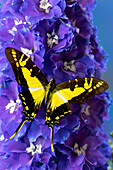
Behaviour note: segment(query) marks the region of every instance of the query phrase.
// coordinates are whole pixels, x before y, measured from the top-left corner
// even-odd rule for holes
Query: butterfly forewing
[[[45,78],[43,74],[40,70],[31,59],[21,52],[15,49],[11,48],[6,48],[5,51],[5,53],[13,69],[15,76],[16,79],[19,85],[29,87],[37,87],[37,83],[38,85],[38,87],[44,85],[42,86],[46,86],[48,83],[47,79]]]
[[[96,78],[79,78],[77,79],[71,80],[61,83],[57,85],[56,84],[56,89],[59,94],[71,103],[80,103],[80,104],[82,103],[91,97],[97,94],[101,93],[107,89],[108,88],[108,84],[104,81]]]
[[[45,78],[43,74],[40,70],[31,59],[21,52],[15,49],[11,48],[6,48],[5,51],[7,57],[13,69],[15,76],[16,79],[19,85],[28,87],[28,89],[24,91],[19,95],[22,101],[23,106],[27,107],[26,108],[30,107],[30,105],[29,101],[32,100],[35,106],[40,106],[43,100],[45,93],[45,87],[48,83],[47,79]],[[25,100],[22,99],[26,98],[25,99]]]
[[[19,85],[22,86],[27,87],[27,89],[23,91],[19,94],[19,96],[22,102],[23,108],[24,106],[23,112],[25,116],[24,120],[21,123],[17,129],[14,134],[11,138],[18,132],[26,120],[27,121],[32,121],[35,117],[40,107],[45,95],[45,89],[48,83],[47,79],[45,78],[43,74],[40,70],[31,59],[21,52],[15,49],[11,48],[6,48],[5,51],[7,57],[13,69],[15,76],[16,79]]]

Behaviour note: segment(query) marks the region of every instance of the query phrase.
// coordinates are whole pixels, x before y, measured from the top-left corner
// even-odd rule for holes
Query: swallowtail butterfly
[[[63,82],[59,84],[55,84],[55,80],[53,77],[49,83],[48,81],[40,70],[31,59],[21,52],[13,48],[6,48],[5,51],[6,56],[10,63],[14,72],[16,80],[20,86],[24,87],[28,87],[20,93],[19,96],[22,102],[23,108],[24,108],[22,112],[25,116],[24,118],[14,133],[10,138],[13,138],[21,128],[25,122],[29,121],[33,121],[40,108],[42,103],[45,97],[46,114],[46,118],[45,123],[47,126],[51,128],[51,148],[53,152],[54,127],[54,125],[59,124],[59,121],[64,118],[68,115],[72,113],[71,107],[69,103],[78,103],[82,104],[85,101],[91,97],[104,91],[108,88],[108,84],[104,81],[96,78],[86,78],[88,77],[75,79]]]

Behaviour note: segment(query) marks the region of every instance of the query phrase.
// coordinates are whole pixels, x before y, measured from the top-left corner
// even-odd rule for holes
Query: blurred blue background
[[[102,74],[102,79],[104,79],[109,85],[110,86],[108,90],[111,94],[112,100],[113,98],[113,0],[97,0],[97,5],[94,11],[93,12],[93,23],[98,29],[98,40],[100,40],[100,45],[102,45],[105,51],[109,56],[109,60],[107,64],[107,71],[103,73]],[[105,121],[104,126],[104,130],[108,135],[112,130],[113,132],[113,104],[110,109],[110,119],[109,121]],[[110,138],[110,135],[109,136]]]

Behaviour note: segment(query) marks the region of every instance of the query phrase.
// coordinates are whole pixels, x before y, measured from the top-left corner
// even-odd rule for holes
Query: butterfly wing
[[[54,126],[55,124],[59,124],[60,119],[65,118],[67,115],[72,113],[71,107],[70,106],[68,102],[73,103],[82,103],[89,98],[104,91],[108,88],[108,84],[104,81],[96,78],[80,78],[78,79],[70,80],[56,85],[56,87],[54,91],[53,92],[52,96],[48,102],[47,101],[47,106],[46,119],[45,124],[47,124],[51,129],[51,148],[53,152],[53,148],[54,130]]]
[[[56,88],[59,94],[71,103],[77,103],[81,104],[88,99],[93,96],[103,92],[109,87],[107,83],[104,81],[100,79],[94,78],[89,78],[85,77],[87,78],[80,78],[72,80],[67,81],[59,84],[56,86]]]
[[[27,87],[27,89],[23,91],[19,94],[19,96],[22,102],[22,104],[24,108],[23,112],[25,116],[24,120],[28,121],[32,121],[36,115],[40,107],[45,95],[45,87],[48,83],[47,79],[45,78],[43,74],[40,70],[31,59],[21,52],[13,48],[6,48],[5,51],[6,56],[10,63],[14,72],[16,80],[20,86]],[[19,129],[18,131],[21,129],[19,128],[17,129]],[[21,123],[22,125],[24,124],[22,123]]]
[[[51,128],[51,149],[53,152],[53,148],[54,132],[54,125],[59,124],[60,119],[62,119],[66,116],[72,113],[71,107],[70,107],[69,103],[65,101],[64,103],[63,98],[62,100],[58,94],[56,99],[56,94],[53,98],[53,95],[52,97],[48,104],[47,104],[46,119],[45,124],[49,127]],[[55,103],[58,103],[59,101],[63,103],[64,104],[59,105],[61,106],[56,107],[55,104],[52,108],[51,106],[51,102],[52,103],[54,99]]]
[[[47,105],[46,122],[47,125],[51,127],[53,126],[51,125],[58,124],[59,122],[59,120],[72,113],[71,108],[68,102],[73,103],[78,103],[82,104],[85,101],[91,97],[104,91],[108,88],[108,84],[104,81],[96,78],[77,78],[79,79],[70,80],[56,85],[56,86],[55,90],[54,90],[51,98]]]
[[[11,65],[17,81],[20,86],[29,87],[37,87],[37,82],[38,84],[38,86],[43,86],[41,85],[45,86],[49,83],[48,82],[44,75],[43,74],[40,70],[31,59],[21,52],[13,48],[6,48],[5,51],[6,56],[9,61]],[[27,73],[28,75],[28,76],[26,75]]]

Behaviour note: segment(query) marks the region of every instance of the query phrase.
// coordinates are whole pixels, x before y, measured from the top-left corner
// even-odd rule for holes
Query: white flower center
[[[39,7],[45,11],[45,13],[49,13],[50,7],[52,7],[52,5],[47,1],[49,0],[41,0],[40,3]]]
[[[80,29],[76,27],[76,31],[79,35]]]
[[[0,136],[0,141],[3,141],[5,138],[3,134]]]
[[[21,104],[21,101],[18,97],[15,103],[14,100],[10,100],[10,103],[7,104],[5,108],[6,108],[6,110],[10,109],[10,113],[13,113],[15,109],[16,110],[21,106],[20,102]]]
[[[7,31],[14,36],[15,36],[16,31],[17,33],[17,29],[18,28],[14,27],[21,24],[26,24],[26,22],[22,22],[22,20],[14,20],[15,25],[16,26],[12,27],[13,28]]]
[[[19,25],[23,23],[21,19],[20,21],[14,20],[15,25]]]
[[[41,153],[42,145],[41,144],[37,145],[34,145],[31,141],[30,146],[31,147],[26,148],[27,152],[27,153],[31,153],[33,156],[37,151],[40,155]]]
[[[94,55],[92,54],[88,56],[93,60],[94,60]]]
[[[12,29],[7,31],[14,36],[15,36],[15,32],[17,32],[17,31],[16,27],[12,27]]]
[[[78,155],[78,156],[82,154],[85,156],[85,152],[87,148],[87,144],[83,145],[82,147],[78,148],[79,146],[76,142],[74,146],[74,150]]]
[[[31,53],[32,55],[32,50],[30,50],[26,48],[21,47],[21,50],[26,56],[30,58]]]
[[[75,60],[73,60],[69,62],[65,61],[64,64],[64,68],[65,70],[69,70],[75,72],[76,72],[76,69],[74,64]]]
[[[53,32],[51,34],[47,33],[47,38],[48,36],[47,41],[48,47],[52,48],[53,44],[58,44],[58,37],[53,29]]]
[[[90,114],[89,110],[90,106],[90,105],[89,105],[83,109],[82,113],[85,113],[88,117]]]

